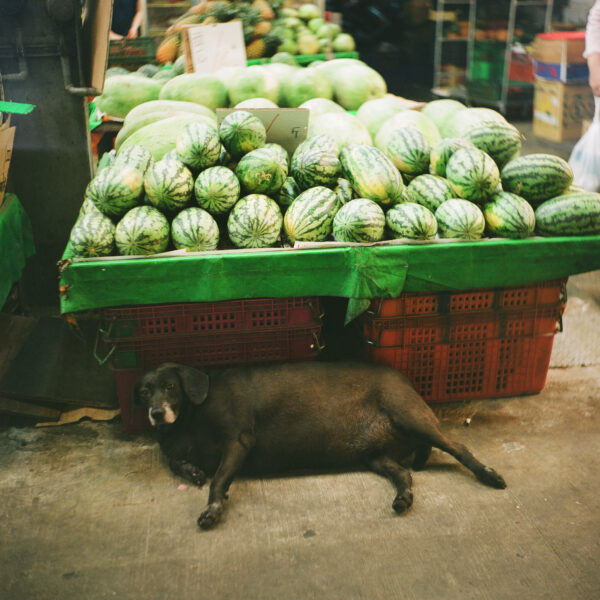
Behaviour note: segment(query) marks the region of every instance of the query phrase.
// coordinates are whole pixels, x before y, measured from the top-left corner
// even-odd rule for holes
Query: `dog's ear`
[[[197,369],[183,365],[176,365],[177,371],[179,376],[185,393],[191,402],[196,405],[202,404],[208,395],[209,385],[209,377],[203,372]]]

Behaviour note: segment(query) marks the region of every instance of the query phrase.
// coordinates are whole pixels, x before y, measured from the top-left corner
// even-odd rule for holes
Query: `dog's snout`
[[[154,408],[156,409],[151,409],[150,414],[151,419],[156,422],[161,422],[163,419],[165,414],[163,409],[159,408]]]

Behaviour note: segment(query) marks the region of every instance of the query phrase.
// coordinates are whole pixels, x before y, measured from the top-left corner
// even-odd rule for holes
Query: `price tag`
[[[228,114],[235,110],[246,110],[261,120],[264,125],[267,132],[267,142],[281,144],[291,156],[297,147],[306,137],[308,127],[309,113],[309,109],[293,108],[269,108],[247,109],[218,109],[216,111],[219,125]]]
[[[211,74],[226,66],[240,66],[244,68],[247,64],[246,51],[241,20],[224,23],[188,26],[184,28],[184,48],[186,56],[186,71]]]

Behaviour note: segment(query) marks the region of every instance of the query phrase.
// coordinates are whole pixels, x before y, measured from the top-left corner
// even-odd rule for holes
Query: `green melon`
[[[233,74],[228,89],[230,101],[233,106],[245,100],[258,97],[267,99],[277,104],[279,99],[279,84],[276,77],[270,70],[258,65],[254,65]]]
[[[98,109],[112,117],[121,118],[125,118],[130,111],[138,105],[158,98],[161,91],[161,83],[151,79],[137,75],[116,75],[106,80],[102,94],[96,98],[96,102]]]
[[[406,110],[401,112],[398,112],[382,123],[374,140],[377,147],[382,147],[386,146],[388,137],[397,129],[403,129],[407,127],[413,127],[420,131],[430,145],[432,146],[438,142],[441,138],[439,131],[433,121],[424,114],[414,110]]]
[[[370,100],[362,104],[358,110],[356,115],[366,126],[372,138],[375,139],[381,125],[392,116],[401,111],[407,110],[408,101],[402,98],[395,96],[385,96],[383,97]]]
[[[365,125],[356,116],[346,113],[328,113],[310,118],[307,134],[307,139],[317,135],[326,135],[334,139],[338,145],[338,151],[351,144],[366,145],[371,145],[372,141],[371,137]]]
[[[297,69],[287,80],[284,86],[284,94],[287,106],[294,107],[298,107],[307,101],[316,98],[323,98],[331,100],[333,95],[333,89],[327,77],[315,69]]]
[[[161,87],[159,98],[162,100],[171,100],[193,102],[207,107],[214,111],[217,108],[227,106],[227,90],[220,80],[216,76],[199,73],[184,73],[169,80]]]

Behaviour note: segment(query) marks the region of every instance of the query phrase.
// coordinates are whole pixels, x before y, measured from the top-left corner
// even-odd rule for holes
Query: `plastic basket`
[[[169,338],[199,334],[219,334],[244,331],[256,331],[275,330],[285,327],[305,327],[320,322],[320,306],[318,297],[250,299],[215,302],[170,304],[108,308],[103,310],[103,325],[105,341],[110,343],[127,339]]]
[[[154,37],[146,36],[134,38],[125,38],[117,40],[111,40],[109,46],[109,60],[125,58],[145,58],[149,57],[153,60],[155,52],[155,42]]]

